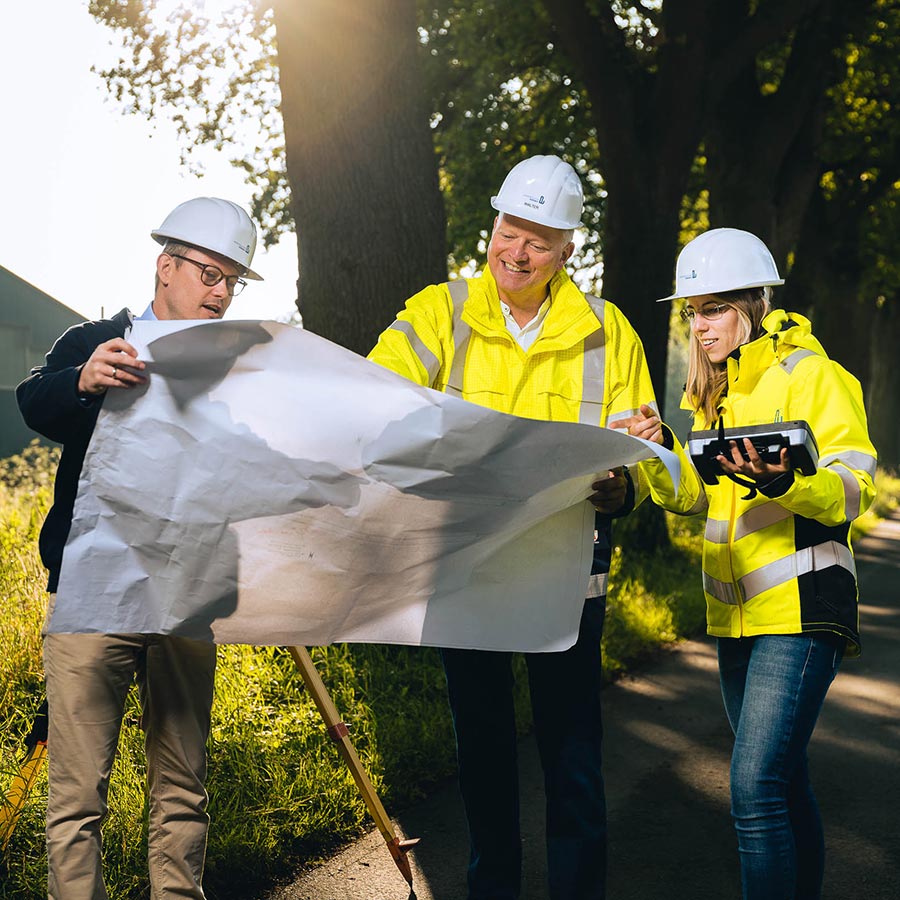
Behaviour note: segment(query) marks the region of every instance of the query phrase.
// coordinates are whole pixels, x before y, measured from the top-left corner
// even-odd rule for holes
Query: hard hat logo
[[[244,271],[245,277],[254,280],[264,280],[250,268],[255,250],[257,237],[255,225],[242,207],[230,201],[218,198],[198,197],[180,204],[167,216],[160,227],[151,232],[151,236],[159,243],[165,246],[168,241],[178,241],[220,254],[240,266]]]
[[[498,194],[490,199],[493,209],[542,225],[563,230],[579,227],[583,208],[583,191],[580,179],[572,166],[556,156],[548,155],[531,157],[517,164],[507,175]]]
[[[687,244],[678,256],[675,277],[675,293],[658,301],[724,293],[737,290],[782,285],[785,281],[780,278],[774,258],[762,240],[748,232],[731,228],[718,228],[705,232]]]
[[[532,209],[539,210],[541,205],[545,202],[543,197],[537,198],[525,194],[523,201],[524,206]]]

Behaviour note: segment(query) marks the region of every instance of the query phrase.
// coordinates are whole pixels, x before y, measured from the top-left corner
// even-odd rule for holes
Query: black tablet
[[[744,438],[749,438],[762,460],[771,463],[778,463],[781,449],[787,446],[792,467],[806,475],[814,475],[818,462],[818,447],[814,436],[806,421],[796,420],[733,428],[693,431],[688,434],[688,451],[703,481],[709,484],[716,484],[722,471],[716,458],[720,453],[730,453],[729,441],[735,441],[745,457]]]

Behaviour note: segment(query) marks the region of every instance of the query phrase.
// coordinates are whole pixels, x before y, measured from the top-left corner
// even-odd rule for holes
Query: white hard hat
[[[171,240],[190,244],[198,248],[215,252],[231,260],[246,270],[243,274],[248,278],[262,281],[262,277],[250,269],[256,245],[256,229],[252,221],[242,207],[230,201],[218,198],[198,197],[182,203],[168,214],[160,227],[151,232],[151,236],[159,243],[164,245]]]
[[[490,199],[493,209],[539,224],[558,229],[568,230],[579,226],[583,208],[583,191],[580,179],[572,166],[555,155],[537,155],[529,158],[519,163],[508,173],[497,195]]]
[[[759,287],[783,285],[785,281],[780,278],[774,258],[762,240],[749,232],[732,228],[717,228],[705,232],[688,243],[679,254],[676,266],[674,293],[656,302]]]

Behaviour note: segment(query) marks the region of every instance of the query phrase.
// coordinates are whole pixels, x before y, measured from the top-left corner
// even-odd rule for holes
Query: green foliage
[[[39,439],[34,439],[21,453],[4,459],[0,459],[0,484],[8,489],[21,489],[33,492],[46,488],[51,489],[60,455],[59,447],[49,447],[41,443]]]
[[[900,286],[900,267],[895,250],[897,231],[900,227],[898,200],[900,196],[900,123],[896,114],[900,99],[900,8],[889,0],[877,0],[864,29],[849,38],[845,51],[846,69],[844,80],[831,91],[832,102],[822,154],[825,165],[820,187],[839,237],[843,237],[837,223],[849,221],[854,227],[852,239],[853,254],[841,248],[844,255],[863,268],[863,296],[854,299],[871,302],[878,295],[891,297],[895,303]]]
[[[97,71],[113,97],[126,112],[142,115],[151,120],[160,115],[170,119],[182,141],[182,162],[194,171],[203,172],[191,151],[199,145],[212,145],[216,150],[231,149],[233,165],[240,169],[253,189],[252,214],[261,225],[265,247],[274,244],[284,232],[293,230],[287,177],[275,32],[270,4],[253,0],[236,0],[230,10],[214,21],[195,3],[183,0],[161,3],[156,0],[90,0],[89,13],[117,33],[121,55],[116,65]]]
[[[900,474],[879,467],[876,471],[875,483],[876,495],[872,506],[859,518],[853,522],[853,536],[857,537],[872,530],[879,521],[896,513],[900,505]]]
[[[700,566],[703,518],[683,519],[667,513],[672,548],[657,551],[633,545],[631,521],[627,518],[615,523],[615,544],[610,575],[607,615],[603,640],[604,669],[610,677],[625,671],[637,661],[653,653],[659,646],[698,633],[705,621],[705,603],[701,587]]]
[[[10,782],[24,753],[22,742],[43,699],[40,632],[46,605],[46,575],[37,556],[37,538],[42,520],[51,502],[49,458],[54,452],[33,444],[19,456],[0,462],[0,646],[4,647],[0,659],[0,797]],[[0,858],[0,896],[1,900],[46,894],[43,854],[43,806],[46,795],[46,774],[42,773],[31,797],[23,808],[12,844],[5,858]],[[39,461],[33,470],[27,466],[28,459]]]
[[[442,187],[448,200],[448,241],[452,268],[462,265],[474,255],[481,263],[485,251],[478,245],[486,236],[494,214],[488,203],[510,167],[532,153],[559,153],[588,178],[585,221],[591,233],[581,257],[586,266],[596,262],[592,250],[598,239],[604,196],[601,180],[594,170],[598,153],[584,88],[573,83],[572,66],[554,40],[552,26],[542,2],[526,2],[514,4],[448,3],[419,5],[420,34],[426,53],[426,76],[432,101],[432,122],[442,175]],[[490,53],[483,52],[486,35],[490,35]]]

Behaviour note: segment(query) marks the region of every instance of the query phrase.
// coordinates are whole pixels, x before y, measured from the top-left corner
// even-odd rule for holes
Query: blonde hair
[[[719,415],[718,408],[727,386],[727,360],[720,363],[712,363],[692,332],[690,340],[688,370],[685,388],[688,401],[701,425],[712,428]],[[725,303],[737,313],[739,320],[738,347],[758,337],[762,320],[769,309],[770,289],[760,287],[712,295],[721,303]]]

